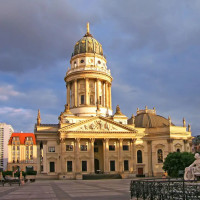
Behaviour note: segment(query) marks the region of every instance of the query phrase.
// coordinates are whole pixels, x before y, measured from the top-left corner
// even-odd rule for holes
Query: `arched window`
[[[178,147],[177,152],[180,152],[180,149]]]
[[[160,149],[158,149],[157,154],[158,163],[163,163],[163,151]]]
[[[142,152],[143,151],[139,150],[137,152],[137,163],[142,163]]]

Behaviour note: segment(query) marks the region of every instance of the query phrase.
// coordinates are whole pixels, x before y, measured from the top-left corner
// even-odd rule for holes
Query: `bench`
[[[3,187],[5,183],[7,183],[11,186],[13,184],[18,184],[20,187],[21,183],[21,180],[17,177],[13,177],[5,176],[3,182],[4,182]]]
[[[3,187],[5,182],[5,181],[3,177],[0,179],[0,183]]]

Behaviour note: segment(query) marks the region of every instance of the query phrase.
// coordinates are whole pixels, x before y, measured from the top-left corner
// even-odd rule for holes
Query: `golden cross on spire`
[[[87,33],[90,33],[89,26],[89,21],[87,24]]]

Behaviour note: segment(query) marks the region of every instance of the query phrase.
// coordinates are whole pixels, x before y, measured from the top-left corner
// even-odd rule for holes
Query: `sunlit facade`
[[[63,179],[82,179],[84,174],[93,174],[97,173],[112,174],[119,174],[124,178],[139,176],[157,176],[163,173],[162,169],[164,160],[169,152],[180,151],[185,151],[190,152],[192,141],[190,125],[187,130],[185,119],[183,121],[183,126],[175,126],[172,122],[170,117],[165,118],[156,114],[156,108],[150,109],[146,107],[143,109],[137,109],[135,116],[128,117],[122,113],[118,105],[114,114],[112,108],[112,97],[111,93],[112,83],[112,77],[107,65],[107,61],[104,55],[102,46],[90,33],[88,24],[86,34],[75,45],[70,62],[71,66],[67,71],[64,79],[66,83],[67,93],[67,98],[64,111],[59,115],[59,124],[41,124],[41,117],[39,111],[35,128],[35,132],[37,144],[37,166],[38,174],[46,176],[54,176]]]
[[[9,154],[8,161],[8,170],[19,170],[26,171],[31,170],[29,171],[37,170],[37,163],[36,165],[37,159],[36,160],[37,154],[37,147],[35,137],[36,136],[32,133],[13,133],[10,138],[9,140],[8,147],[8,156]]]

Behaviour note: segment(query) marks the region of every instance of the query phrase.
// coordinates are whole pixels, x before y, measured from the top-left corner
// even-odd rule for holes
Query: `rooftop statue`
[[[185,180],[195,180],[197,174],[198,176],[200,173],[200,157],[199,153],[196,153],[194,157],[195,157],[196,160],[188,167],[185,168],[185,172],[184,177]]]

